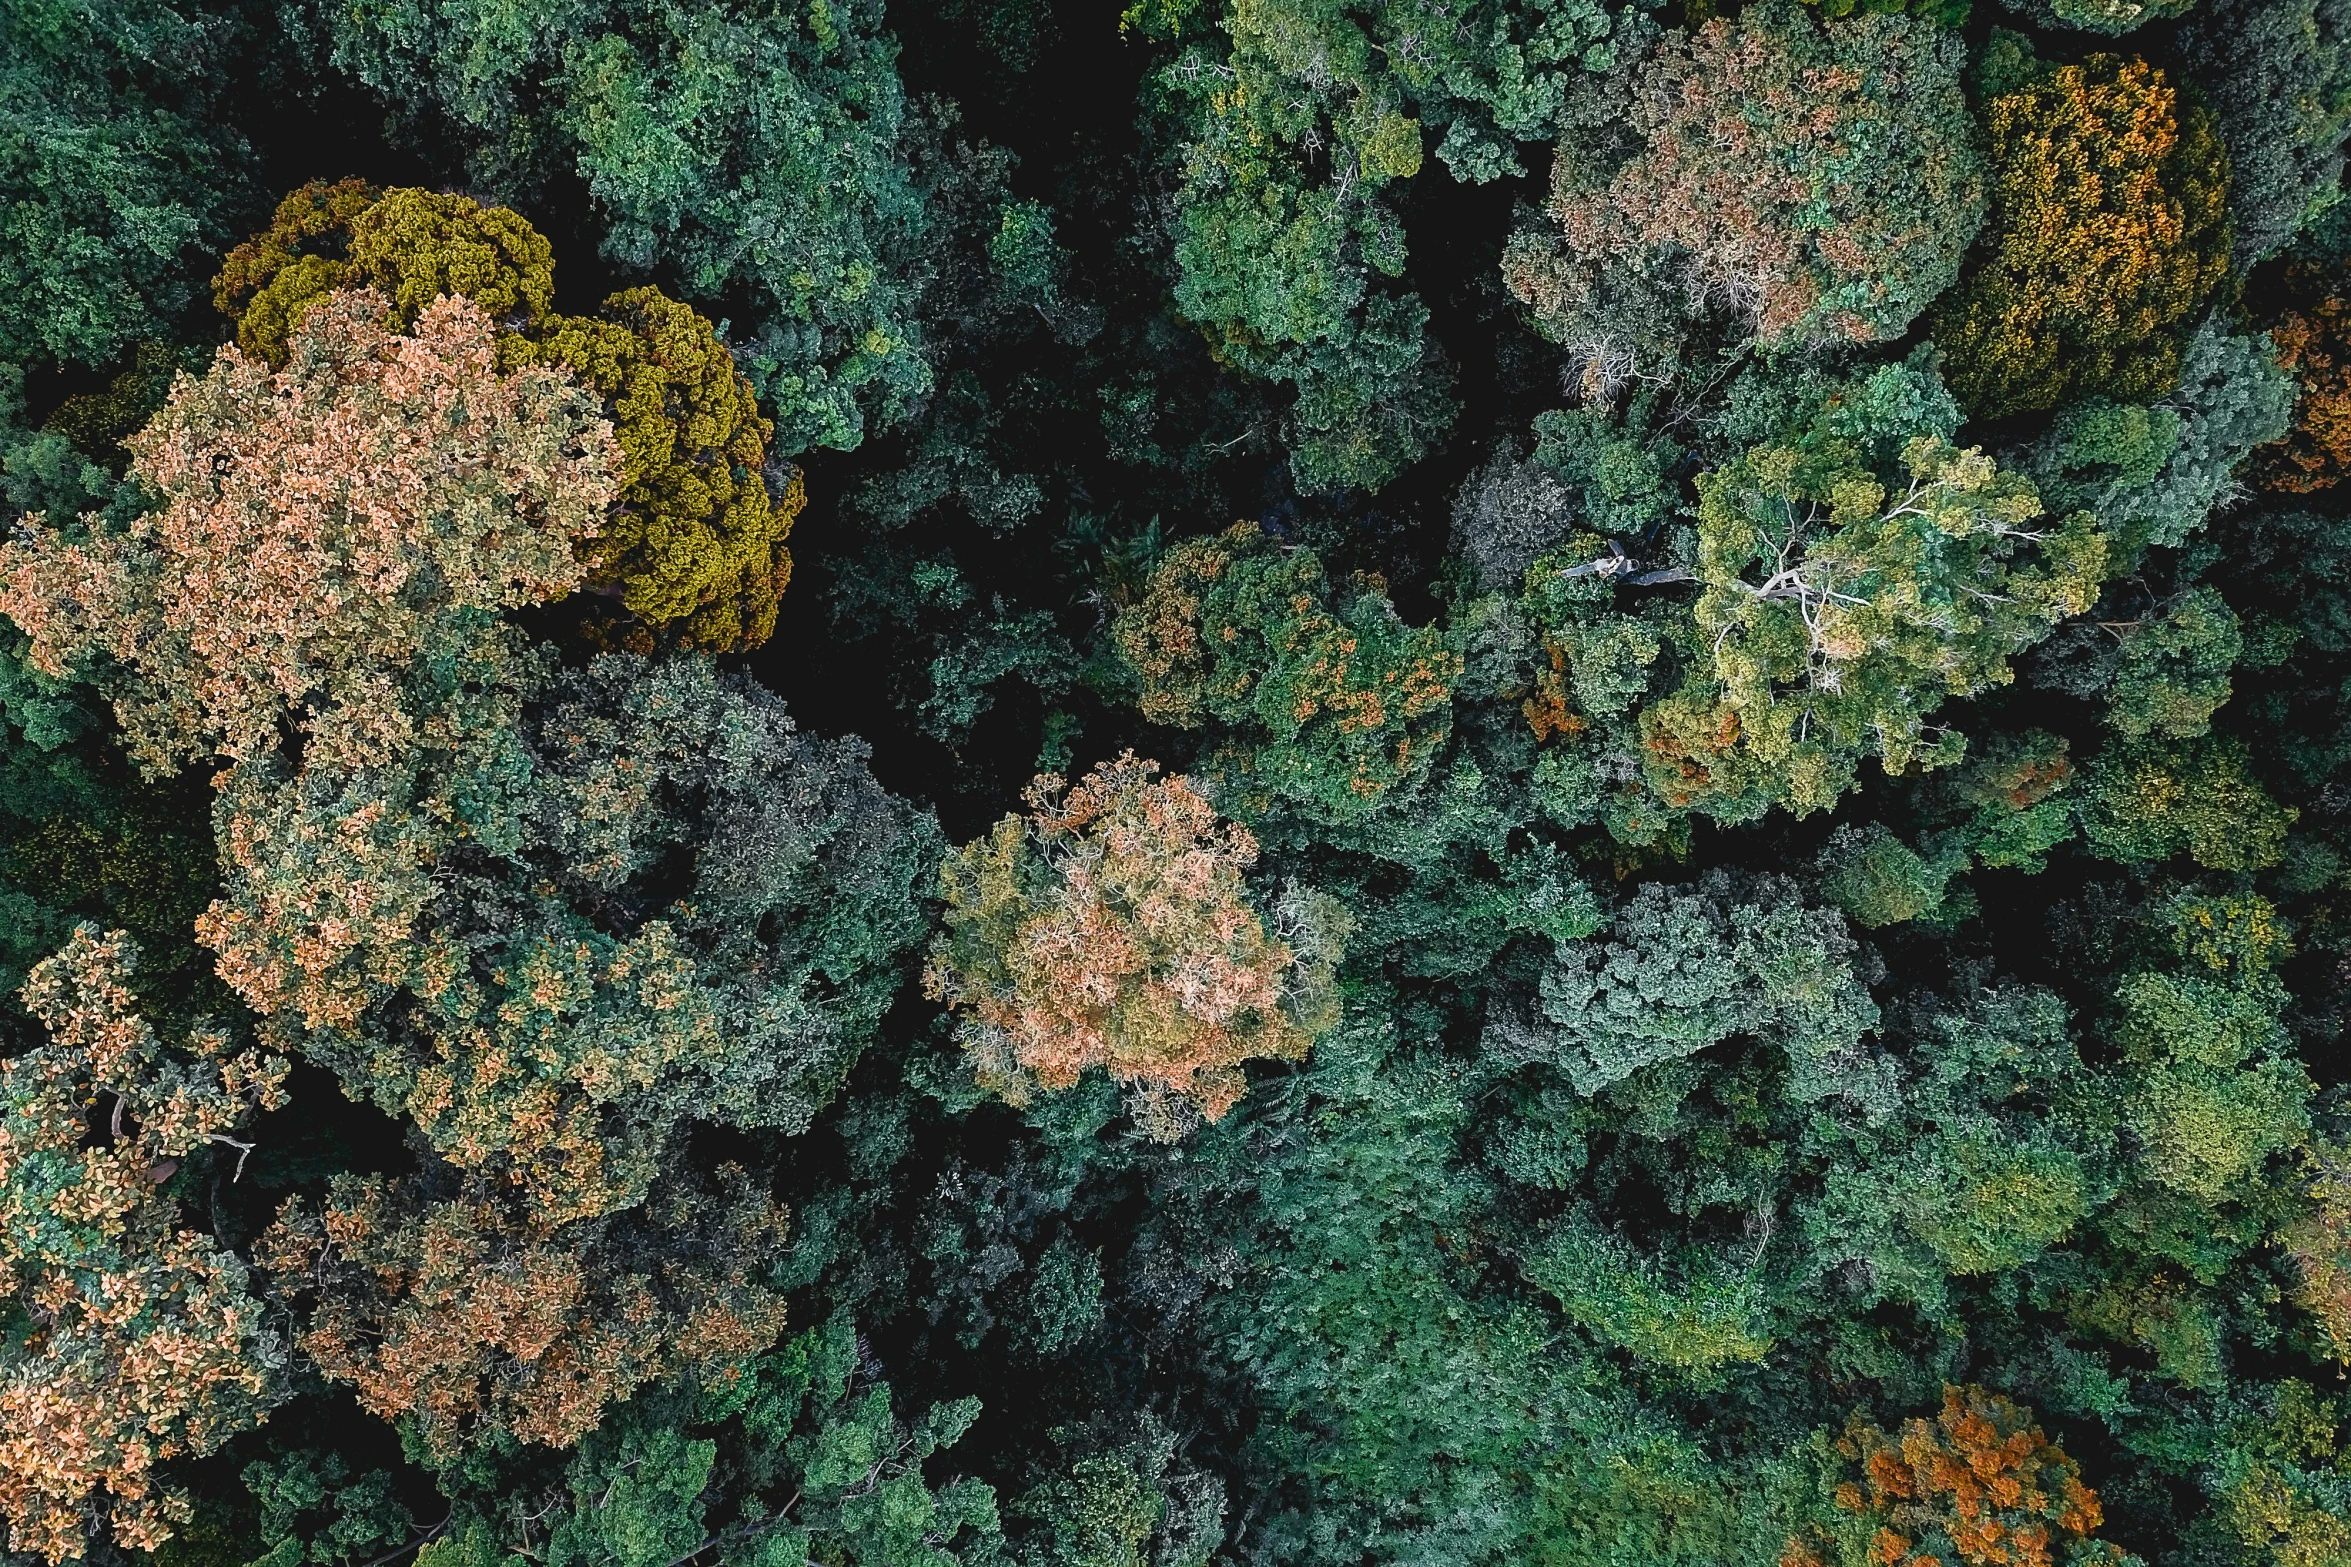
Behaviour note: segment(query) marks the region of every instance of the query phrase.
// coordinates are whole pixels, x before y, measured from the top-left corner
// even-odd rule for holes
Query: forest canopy
[[[821,0],[0,1],[0,1567],[2338,1567],[2351,1544],[2351,0]]]

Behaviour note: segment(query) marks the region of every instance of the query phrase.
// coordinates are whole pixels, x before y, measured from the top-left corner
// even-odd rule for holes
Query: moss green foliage
[[[236,126],[225,73],[243,52],[253,20],[234,6],[185,6],[154,0],[31,0],[0,16],[0,250],[8,257],[6,299],[0,301],[0,361],[63,360],[103,366],[135,343],[177,327],[197,295],[196,282],[245,206],[253,174],[251,152]]]
[[[1184,129],[1176,220],[1177,305],[1225,363],[1294,386],[1292,465],[1301,488],[1378,487],[1434,444],[1453,417],[1449,375],[1429,339],[1427,304],[1391,283],[1408,265],[1398,197],[1433,156],[1454,179],[1475,184],[1520,171],[1519,145],[1545,140],[1571,83],[1582,71],[1608,68],[1641,36],[1637,12],[1586,0],[1520,6],[1482,1],[1470,9],[1355,4],[1345,0],[1248,0],[1222,15],[1201,4],[1136,5],[1125,20],[1139,34],[1164,36],[1171,58],[1157,68],[1154,85]]]
[[[692,299],[714,301],[742,291],[758,301],[759,333],[745,354],[746,368],[778,424],[780,452],[856,447],[870,419],[893,423],[932,385],[912,302],[919,284],[926,210],[907,163],[908,107],[873,0],[829,0],[782,10],[714,1],[682,10],[629,0],[579,7],[534,1],[512,12],[460,11],[403,1],[331,14],[335,60],[414,123],[454,141],[476,188],[507,202],[528,204],[557,181],[584,182],[612,262],[641,272],[662,265]]]
[[[0,1545],[58,1567],[2338,1567],[2351,1548],[2351,525],[2337,308],[2350,238],[2339,0],[1597,3],[1592,0],[784,0],[25,2],[0,15],[0,1425]]]
[[[649,287],[615,293],[592,318],[556,317],[544,323],[533,349],[541,361],[569,369],[610,406],[625,468],[620,509],[599,537],[587,587],[616,594],[627,611],[646,627],[675,628],[687,643],[723,653],[761,644],[773,634],[780,595],[791,580],[792,559],[784,543],[806,495],[796,470],[773,496],[763,471],[774,424],[761,415],[749,383],[701,314]]]
[[[382,193],[351,179],[330,186],[315,181],[284,198],[267,230],[232,251],[213,288],[217,305],[234,320],[240,347],[275,364],[287,358],[289,336],[311,304],[341,289],[369,287],[386,297],[395,320],[405,326],[439,295],[469,297],[506,331],[529,330],[550,310],[553,294],[553,253],[547,241],[518,213],[463,197],[405,187]]]
[[[1218,536],[1181,545],[1159,563],[1142,598],[1119,618],[1113,631],[1119,650],[1142,684],[1141,709],[1152,720],[1192,729],[1212,720],[1240,732],[1241,746],[1219,757],[1220,785],[1245,815],[1259,815],[1281,802],[1326,820],[1344,820],[1374,809],[1420,782],[1450,731],[1451,689],[1462,665],[1436,629],[1406,627],[1374,584],[1358,581],[1335,588],[1312,553],[1282,547],[1253,523],[1240,523]]]

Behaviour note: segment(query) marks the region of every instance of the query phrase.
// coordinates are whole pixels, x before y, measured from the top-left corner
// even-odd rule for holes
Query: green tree
[[[139,340],[166,336],[197,295],[195,276],[204,256],[217,250],[248,197],[252,155],[225,111],[232,72],[252,69],[243,49],[250,20],[233,7],[163,3],[159,0],[27,0],[0,15],[0,257],[8,285],[0,305],[0,361],[62,360],[106,366]]]
[[[1548,139],[1568,82],[1585,69],[1605,69],[1640,31],[1637,16],[1592,0],[1555,0],[1529,5],[1482,0],[1468,8],[1362,4],[1347,0],[1245,0],[1212,8],[1191,1],[1132,6],[1126,25],[1171,36],[1173,52],[1155,82],[1181,142],[1175,230],[1176,308],[1204,331],[1221,362],[1298,388],[1289,421],[1292,475],[1301,489],[1378,488],[1434,445],[1453,418],[1450,373],[1427,335],[1428,307],[1413,293],[1389,285],[1408,261],[1397,193],[1422,170],[1429,143],[1456,180],[1479,184],[1518,170],[1517,144]]]
[[[2175,53],[2186,75],[2197,82],[2212,104],[2230,164],[2228,206],[2240,265],[2268,257],[2291,243],[2305,225],[2338,197],[2346,130],[2351,128],[2351,14],[2336,0],[2203,0],[2181,26]]]
[[[1671,804],[1694,805],[1735,821],[1783,801],[1800,813],[1827,807],[1852,785],[1860,758],[1874,754],[1890,773],[1955,761],[1961,740],[1928,722],[1944,698],[1973,694],[2011,679],[2010,659],[2093,601],[2107,565],[2107,542],[2088,513],[2048,520],[2031,484],[1978,451],[1950,443],[1948,403],[1911,412],[1895,389],[1916,371],[1894,366],[1876,373],[1853,404],[1833,406],[1793,441],[1757,446],[1698,480],[1697,581],[1690,670],[1679,690],[1641,715],[1652,786]]]
[[[336,14],[334,58],[350,74],[465,150],[475,182],[504,201],[524,204],[564,181],[582,180],[604,224],[607,259],[642,274],[661,262],[675,268],[689,298],[712,301],[743,291],[752,304],[745,367],[776,425],[779,454],[858,446],[869,422],[898,422],[932,386],[914,309],[927,229],[925,207],[909,168],[909,112],[876,0],[836,0],[793,12],[712,0],[682,10],[627,0],[581,6],[538,0],[495,14],[398,1]]]
[[[1984,214],[1979,150],[1960,85],[1964,50],[1958,38],[1930,19],[1868,11],[1838,22],[1785,2],[1753,6],[1666,40],[1610,88],[1578,88],[1554,164],[1544,223],[1514,235],[1503,269],[1511,290],[1532,307],[1538,327],[1584,363],[1588,384],[1604,391],[1626,376],[1665,374],[1677,342],[1646,342],[1645,318],[1696,315],[1711,303],[1727,304],[1762,348],[1895,339],[1953,281]],[[1627,317],[1622,300],[1652,301]]]
[[[1213,721],[1235,732],[1234,744],[1216,755],[1212,776],[1238,812],[1252,818],[1284,804],[1322,821],[1347,821],[1410,792],[1424,777],[1451,728],[1451,687],[1461,674],[1461,660],[1434,628],[1407,628],[1375,585],[1358,581],[1335,589],[1312,552],[1281,546],[1250,522],[1172,549],[1155,568],[1144,595],[1118,617],[1112,632],[1124,660],[1141,680],[1144,716],[1190,729]]]

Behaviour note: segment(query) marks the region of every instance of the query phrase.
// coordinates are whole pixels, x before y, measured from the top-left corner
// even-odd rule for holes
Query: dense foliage
[[[11,1562],[130,1567],[1746,1567],[2335,1567],[2351,1551],[2351,317],[2351,14],[2339,0],[1400,0],[876,1],[11,0],[0,8],[0,1512]]]

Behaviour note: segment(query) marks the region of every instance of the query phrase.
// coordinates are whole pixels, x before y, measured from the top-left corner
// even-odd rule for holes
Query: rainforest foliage
[[[786,0],[0,0],[0,1567],[2335,1567],[2351,1561],[2351,1068],[2351,4],[2343,0],[1394,0]]]

